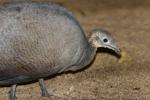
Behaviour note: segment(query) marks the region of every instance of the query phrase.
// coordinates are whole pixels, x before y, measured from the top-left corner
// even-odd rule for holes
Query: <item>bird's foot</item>
[[[49,97],[50,96],[48,92],[44,83],[44,79],[42,78],[40,79],[39,80],[39,85],[41,89],[42,94],[41,92],[42,96],[47,97]]]
[[[11,100],[17,100],[16,95],[16,84],[11,86],[10,95]]]

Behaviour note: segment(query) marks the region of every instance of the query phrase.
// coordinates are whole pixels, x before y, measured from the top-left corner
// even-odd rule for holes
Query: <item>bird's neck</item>
[[[93,61],[96,54],[97,47],[96,49],[93,44],[90,42],[88,42],[86,46],[84,47],[86,47],[82,53],[82,54],[78,63],[80,66],[84,67],[88,65]]]
[[[88,41],[90,49],[91,50],[89,50],[91,55],[91,59],[93,59],[95,57],[97,49],[97,46],[96,48],[93,42],[94,41],[91,41],[90,37]]]
[[[93,39],[91,38],[88,39],[89,46],[89,50],[90,58],[89,60],[91,63],[94,58],[96,54],[97,48],[94,43]]]
[[[90,64],[92,61],[92,59],[93,61],[96,54],[97,48],[93,46],[94,45],[89,43],[90,46],[88,47],[90,47],[89,52],[90,55],[89,60]]]
[[[95,42],[95,37],[94,36],[90,36],[88,39],[88,42],[91,47],[91,48],[95,49],[95,52],[97,50],[98,46],[97,42]]]

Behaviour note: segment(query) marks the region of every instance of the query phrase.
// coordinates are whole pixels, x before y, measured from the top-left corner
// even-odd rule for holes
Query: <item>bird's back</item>
[[[56,5],[51,5],[43,3],[16,3],[12,4],[6,4],[0,6],[0,20],[1,24],[0,25],[0,81],[4,81],[15,79],[17,80],[30,79],[47,76],[49,72],[56,71],[56,72],[68,66],[74,65],[79,61],[80,57],[84,51],[84,49],[88,49],[88,42],[79,24],[70,12],[64,8]],[[9,81],[11,82],[7,84],[11,84],[15,82]]]

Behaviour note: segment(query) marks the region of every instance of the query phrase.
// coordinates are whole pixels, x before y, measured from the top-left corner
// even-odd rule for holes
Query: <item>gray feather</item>
[[[86,66],[93,59],[94,51],[89,44],[87,39],[83,31],[78,22],[74,17],[71,12],[64,8],[57,5],[48,4],[42,3],[16,3],[12,4],[6,4],[0,6],[0,23],[1,21],[0,28],[0,84],[6,83],[9,84],[14,84],[20,82],[30,81],[30,79],[35,79],[41,77],[46,77],[53,74],[58,73],[69,70],[77,70],[82,68]],[[22,78],[22,76],[25,77],[26,78]]]

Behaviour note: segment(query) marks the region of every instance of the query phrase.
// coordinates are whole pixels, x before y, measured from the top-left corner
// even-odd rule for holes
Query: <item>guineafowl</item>
[[[44,78],[60,73],[67,71],[76,71],[85,67],[90,64],[96,54],[96,49],[102,47],[111,49],[120,55],[120,51],[116,45],[112,35],[108,32],[102,29],[93,29],[92,34],[89,38],[86,37],[84,32],[79,23],[70,11],[63,7],[53,4],[29,2],[19,2],[15,3],[1,4],[0,7],[0,86],[7,85],[13,86],[11,88],[10,96],[12,100],[16,100],[16,92],[15,94],[17,84],[20,84],[36,80],[38,80],[42,91],[42,96],[48,96],[48,93],[44,84]]]

